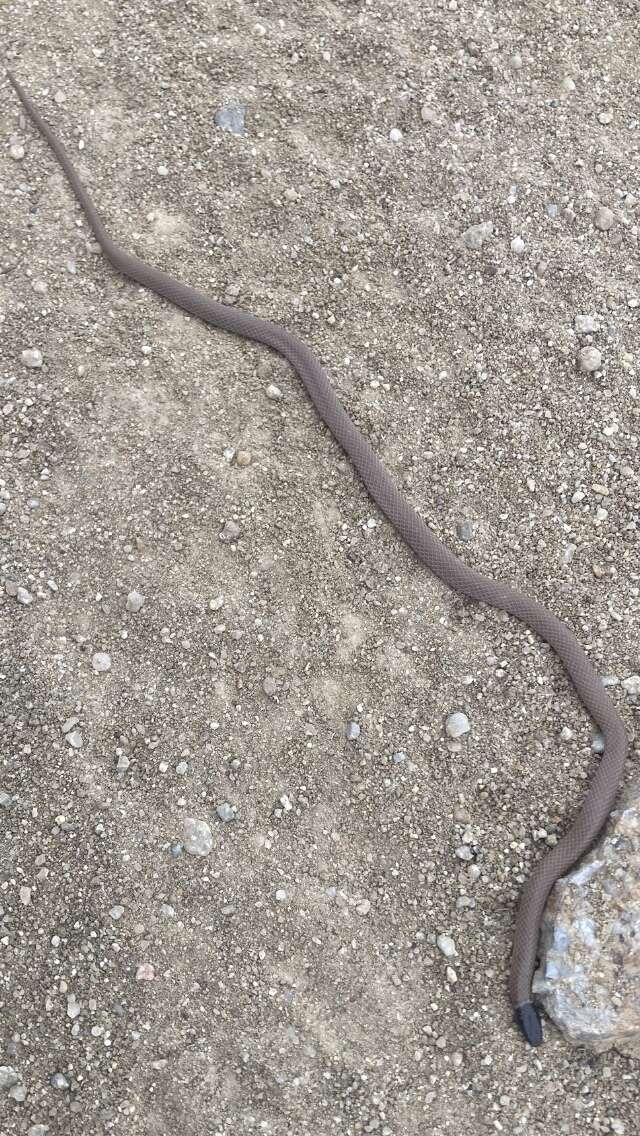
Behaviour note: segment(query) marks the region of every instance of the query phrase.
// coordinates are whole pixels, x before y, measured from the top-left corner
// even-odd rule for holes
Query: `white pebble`
[[[209,855],[213,847],[214,842],[211,829],[207,822],[191,817],[186,817],[183,823],[183,840],[186,851],[191,855],[203,857]]]
[[[287,898],[287,894],[285,889],[277,889],[275,892],[275,898],[277,902],[285,902]]]
[[[632,675],[622,680],[621,685],[630,697],[636,697],[640,695],[640,675],[636,674],[632,674]]]
[[[31,888],[24,885],[20,887],[19,892],[20,900],[23,905],[27,906],[31,904]]]
[[[153,965],[149,963],[143,963],[138,966],[135,977],[137,981],[153,981],[155,978],[155,971]]]
[[[577,334],[589,334],[597,332],[600,326],[598,317],[586,314],[576,314],[574,321],[574,328]]]
[[[449,936],[445,934],[439,934],[436,941],[438,948],[446,958],[454,958],[457,954],[456,945],[454,940]]]
[[[24,365],[32,369],[36,369],[41,367],[43,362],[43,357],[41,353],[37,348],[23,350],[21,354],[21,360]]]
[[[516,236],[511,242],[511,249],[514,253],[518,255],[522,255],[525,249],[525,242],[520,236]]]
[[[13,160],[18,161],[24,158],[25,153],[24,146],[18,143],[10,145],[9,154]]]
[[[105,652],[95,652],[92,658],[92,667],[96,673],[107,673],[111,668],[111,658],[109,654]]]
[[[602,364],[602,357],[600,351],[596,348],[592,346],[583,347],[578,353],[577,358],[578,366],[581,372],[590,373],[599,370]]]
[[[16,598],[20,604],[27,606],[33,602],[33,597],[29,591],[23,587],[17,587]]]
[[[461,712],[454,712],[446,720],[445,728],[448,735],[451,739],[456,739],[469,732],[471,728],[470,723],[466,715]]]
[[[389,135],[389,140],[394,143],[397,143],[401,141],[403,136],[401,131],[395,127],[390,130]]]
[[[275,401],[282,399],[282,392],[278,386],[272,383],[267,386],[265,391],[266,395],[270,400]]]
[[[127,598],[126,605],[126,610],[135,613],[139,612],[144,604],[145,598],[142,594],[135,590],[130,592]]]

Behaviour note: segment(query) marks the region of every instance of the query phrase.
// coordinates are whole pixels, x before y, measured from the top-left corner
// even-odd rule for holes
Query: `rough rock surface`
[[[544,1008],[569,1040],[601,1052],[614,1047],[630,1056],[640,1056],[640,790],[640,785],[612,815],[610,827],[601,842],[576,870],[557,884],[548,905],[543,932],[543,960],[536,981],[536,991],[543,996]]]

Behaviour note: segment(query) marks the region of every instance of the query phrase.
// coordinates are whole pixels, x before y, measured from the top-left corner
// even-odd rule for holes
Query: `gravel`
[[[571,820],[595,764],[590,725],[552,652],[516,620],[456,595],[419,563],[369,497],[288,364],[267,348],[209,328],[117,275],[97,246],[48,148],[25,121],[5,81],[0,267],[3,360],[0,405],[0,676],[0,935],[4,968],[2,1062],[19,1072],[25,1103],[1,1092],[1,1136],[23,1136],[37,1123],[57,1133],[241,1132],[508,1133],[515,1136],[636,1131],[638,1100],[636,1068],[614,1050],[591,1061],[546,1020],[544,1046],[531,1054],[516,1031],[506,993],[513,920],[523,880]],[[638,16],[629,3],[523,5],[417,4],[304,5],[57,5],[0,5],[3,59],[28,86],[76,159],[115,240],[217,298],[295,330],[315,352],[348,410],[432,531],[477,571],[522,587],[573,627],[599,671],[630,679],[638,670],[639,207],[638,114],[633,103]],[[628,776],[638,767],[637,693],[609,687],[631,739]],[[215,125],[215,113],[234,104],[245,109],[244,137]],[[210,834],[190,853],[182,825],[189,816]],[[473,728],[454,739],[443,728],[452,712],[464,712]],[[585,373],[576,360],[583,347],[598,350],[601,365]],[[459,957],[445,958],[435,942],[440,931],[453,938]],[[221,801],[238,807],[235,824],[217,818]],[[600,205],[615,215],[607,231],[593,224]],[[94,673],[95,652],[110,653],[111,671]],[[138,613],[126,610],[132,589],[147,598]],[[229,520],[242,530],[235,540],[218,539]],[[43,356],[39,368],[22,363],[25,349]],[[135,981],[142,963],[152,965],[155,979]],[[473,521],[473,540],[458,535],[463,518]],[[59,1092],[49,1082],[56,1070],[70,1083]]]

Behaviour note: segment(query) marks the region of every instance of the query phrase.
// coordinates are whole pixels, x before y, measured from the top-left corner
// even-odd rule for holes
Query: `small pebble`
[[[277,902],[285,902],[287,898],[287,893],[285,889],[277,889],[275,892],[275,898]]]
[[[9,153],[10,157],[15,161],[19,161],[23,159],[25,155],[25,151],[24,146],[18,143],[15,143],[10,146]]]
[[[20,900],[23,905],[28,906],[31,904],[31,894],[32,896],[31,888],[25,885],[22,885],[19,890],[19,894]]]
[[[517,255],[522,255],[525,250],[525,242],[520,236],[516,236],[511,242],[511,250]]]
[[[597,332],[600,326],[598,318],[595,316],[584,314],[577,314],[574,319],[574,328],[577,334],[589,334]]]
[[[118,921],[122,916],[125,912],[124,906],[120,905],[114,905],[110,910],[109,914],[113,920]]]
[[[465,519],[457,524],[456,528],[458,539],[465,541],[469,541],[473,539],[475,534],[473,524],[471,520]]]
[[[213,847],[214,842],[211,828],[207,822],[191,817],[186,817],[183,823],[183,836],[184,846],[187,852],[192,855],[202,857],[208,856]]]
[[[401,131],[397,128],[392,128],[389,133],[389,138],[391,142],[396,143],[400,142],[403,136]]]
[[[275,401],[282,399],[282,392],[278,386],[272,383],[270,383],[266,388],[265,392],[268,399]]]
[[[262,683],[262,688],[265,694],[271,697],[275,696],[278,690],[278,685],[275,679],[271,676],[267,676]]]
[[[601,111],[598,115],[598,120],[601,124],[606,125],[610,124],[613,120],[613,113],[609,110],[605,111]]]
[[[600,351],[596,348],[592,346],[585,346],[579,351],[577,357],[577,362],[579,370],[585,373],[591,373],[599,370],[602,364],[602,357]]]
[[[16,598],[20,604],[27,606],[33,602],[33,597],[29,591],[23,587],[19,586],[16,592]]]
[[[632,697],[638,697],[640,694],[640,675],[636,674],[632,674],[632,675],[622,680],[621,685],[628,695]]]
[[[83,741],[81,731],[75,730],[65,735],[65,740],[73,749],[81,749]]]
[[[250,465],[252,460],[251,455],[248,451],[242,450],[238,450],[235,456],[236,464],[242,467],[246,467]]]
[[[436,119],[436,112],[429,106],[426,104],[421,107],[421,118],[423,122],[433,123]]]
[[[607,206],[599,206],[594,217],[594,223],[597,229],[601,231],[607,231],[613,226],[615,218],[613,212]]]
[[[451,739],[456,739],[469,732],[471,728],[469,720],[465,714],[461,712],[455,712],[447,718],[445,725],[446,732]]]
[[[567,76],[562,81],[561,85],[563,90],[568,93],[573,93],[576,89],[576,85],[574,81],[571,77]]]
[[[9,1089],[20,1082],[20,1076],[12,1066],[0,1066],[0,1090],[4,1090]]]
[[[75,1020],[81,1015],[81,1007],[74,995],[68,995],[67,1000],[67,1015],[71,1020]]]
[[[69,1088],[69,1083],[67,1079],[63,1074],[58,1072],[51,1075],[50,1083],[53,1088],[59,1090],[63,1090]]]
[[[148,981],[153,981],[155,978],[155,971],[153,965],[149,963],[141,963],[137,968],[135,977],[137,982]]]
[[[235,135],[240,136],[245,134],[245,108],[238,104],[230,104],[217,109],[214,115],[214,123],[222,129]]]
[[[359,724],[354,721],[348,721],[345,732],[348,740],[355,740],[360,737],[361,731]]]
[[[362,916],[366,916],[370,912],[371,908],[371,903],[368,899],[364,899],[356,905],[356,910],[358,914]]]
[[[135,613],[139,612],[144,604],[145,598],[142,594],[134,590],[129,593],[126,603],[126,610]]]
[[[233,806],[227,802],[225,802],[215,808],[217,815],[222,822],[228,823],[236,819],[236,812]]]
[[[597,754],[603,754],[605,749],[603,734],[599,731],[595,731],[592,738],[591,747],[592,751]]]
[[[464,861],[471,861],[473,858],[473,853],[471,849],[468,845],[464,844],[456,848],[455,854],[458,858]]]
[[[471,250],[479,250],[482,246],[484,242],[493,232],[494,227],[492,222],[481,222],[481,223],[473,225],[463,232],[462,236],[462,240],[466,247]]]
[[[107,673],[111,668],[111,658],[109,654],[105,652],[96,652],[92,657],[92,664],[93,670],[97,673]]]
[[[222,530],[219,535],[221,540],[226,543],[232,543],[240,537],[241,530],[238,524],[234,520],[229,520],[224,525]]]
[[[439,934],[436,941],[438,948],[446,958],[451,958],[456,957],[457,953],[455,941],[449,936],[445,934]]]

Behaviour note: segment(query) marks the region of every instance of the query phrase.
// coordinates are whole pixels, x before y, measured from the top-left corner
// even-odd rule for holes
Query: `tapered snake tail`
[[[105,254],[117,270],[196,317],[216,327],[263,344],[283,355],[297,372],[318,413],[359,474],[373,500],[425,566],[455,592],[505,611],[522,621],[550,645],[564,665],[587,712],[602,730],[605,751],[574,822],[558,844],[538,863],[523,888],[515,921],[509,988],[515,1019],[530,1045],[538,1045],[542,1040],[540,1017],[532,998],[531,986],[536,963],[539,932],[545,905],[551,888],[595,841],[615,801],[628,748],[623,721],[604,689],[601,680],[570,628],[530,597],[465,565],[435,536],[398,489],[376,454],[342,407],[322,367],[307,346],[282,327],[241,310],[225,306],[122,249],[112,240],[63,146],[14,76],[8,75],[23,105],[55,154]]]

